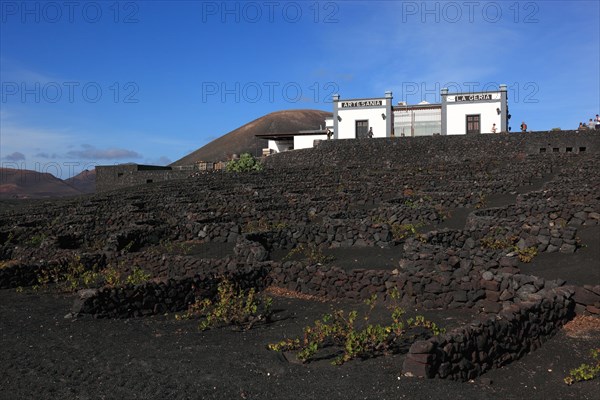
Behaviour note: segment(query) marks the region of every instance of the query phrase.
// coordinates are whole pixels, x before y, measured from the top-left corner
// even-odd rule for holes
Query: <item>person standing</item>
[[[373,134],[372,127],[370,127],[368,133],[368,138],[373,138]]]
[[[496,125],[494,122],[491,129],[491,133],[495,134],[497,131]]]
[[[522,133],[526,133],[527,131],[527,124],[523,121],[521,125],[520,124],[521,131]]]
[[[600,115],[598,114],[596,114],[595,123],[595,128],[596,130],[600,130]]]
[[[594,130],[595,128],[595,122],[590,118],[588,123],[588,127],[590,130]]]

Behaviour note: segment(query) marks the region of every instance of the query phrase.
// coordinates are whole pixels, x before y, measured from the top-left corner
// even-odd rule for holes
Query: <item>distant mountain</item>
[[[96,173],[95,169],[93,170],[84,170],[79,174],[73,177],[69,178],[63,181],[65,182],[79,191],[86,194],[91,193],[95,193],[96,189]]]
[[[81,195],[83,192],[74,187],[62,180],[48,173],[43,173],[27,170],[4,168],[0,168],[0,199],[46,198],[59,197]]]
[[[250,153],[256,156],[261,156],[263,148],[267,147],[267,140],[255,138],[255,134],[284,133],[291,133],[303,130],[325,129],[325,118],[332,118],[332,113],[319,110],[285,110],[268,114],[244,125],[216,139],[186,156],[170,164],[173,166],[190,165],[200,161],[214,162],[227,160],[234,154]]]

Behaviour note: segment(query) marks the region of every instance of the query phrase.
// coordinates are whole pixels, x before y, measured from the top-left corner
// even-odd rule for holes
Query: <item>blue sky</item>
[[[33,169],[66,178],[92,166],[128,162],[166,164],[256,118],[281,109],[319,109],[331,111],[331,94],[339,92],[343,98],[376,97],[392,89],[395,102],[439,102],[439,89],[446,86],[469,92],[507,83],[513,131],[524,119],[532,130],[570,129],[600,112],[600,7],[598,1],[185,1],[118,1],[0,1],[0,163],[5,167]]]

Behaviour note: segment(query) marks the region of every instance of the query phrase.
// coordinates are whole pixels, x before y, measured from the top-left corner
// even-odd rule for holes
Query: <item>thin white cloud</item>
[[[48,129],[35,128],[21,125],[13,122],[3,120],[2,125],[1,136],[2,148],[11,151],[19,151],[23,153],[27,153],[40,152],[39,149],[46,153],[57,152],[58,149],[65,148],[69,143],[73,143],[76,139],[76,136],[63,131]]]
[[[0,71],[3,77],[3,82],[21,82],[47,84],[48,82],[64,81],[56,77],[53,77],[42,72],[32,70],[11,59],[7,59],[6,57],[2,57],[0,65],[1,65]]]
[[[56,153],[49,154],[49,153],[44,152],[40,152],[34,155],[38,158],[49,159],[55,159],[59,157]]]
[[[66,152],[66,157],[89,160],[113,160],[136,159],[143,157],[140,154],[134,151],[120,148],[96,149],[98,148],[88,144],[81,145],[82,150],[73,150]]]
[[[14,152],[2,158],[5,159],[3,160],[14,162],[20,161],[24,161],[26,158],[24,154],[20,152],[16,151],[18,152]]]
[[[148,158],[144,160],[144,164],[155,165],[165,166],[172,163],[172,161],[169,157],[163,156],[161,156],[157,158]]]
[[[436,23],[430,15],[424,24],[419,15],[408,18],[403,14],[404,2],[377,2],[376,9],[362,8],[353,12],[360,13],[360,18],[353,19],[353,24],[344,24],[342,29],[332,29],[323,40],[327,45],[329,56],[328,63],[318,64],[315,68],[314,74],[320,77],[333,76],[329,61],[335,61],[335,71],[350,75],[361,76],[372,95],[382,94],[386,90],[393,90],[396,99],[404,85],[416,83],[426,85],[426,89],[439,92],[438,86],[453,82],[463,83],[478,82],[480,91],[483,86],[508,78],[499,74],[506,67],[509,53],[519,44],[524,33],[511,24],[507,15],[500,23],[486,22],[479,17],[474,23],[469,23],[467,13],[456,24],[443,19]],[[341,93],[347,93],[343,79],[337,76]],[[413,2],[417,7],[434,7],[420,2]],[[340,40],[340,34],[351,40]]]

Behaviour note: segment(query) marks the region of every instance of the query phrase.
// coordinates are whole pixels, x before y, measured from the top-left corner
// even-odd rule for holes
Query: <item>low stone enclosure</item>
[[[215,296],[218,282],[223,276],[245,288],[263,289],[272,286],[330,299],[362,301],[375,294],[384,302],[390,289],[397,288],[406,307],[417,309],[472,309],[478,316],[472,323],[412,345],[401,368],[406,375],[467,380],[526,355],[537,348],[577,313],[600,314],[600,279],[598,265],[589,265],[589,280],[572,282],[570,274],[551,280],[521,272],[522,262],[543,254],[557,254],[567,260],[597,243],[581,243],[579,232],[600,230],[600,135],[594,132],[552,132],[527,134],[330,141],[311,149],[278,154],[266,159],[264,172],[244,174],[215,173],[58,201],[24,202],[21,206],[0,212],[0,289],[37,285],[41,271],[67,269],[75,263],[92,272],[113,266],[124,276],[141,267],[154,278],[143,284],[81,290],[72,312],[112,318],[138,317],[180,311],[199,298]],[[359,267],[326,256],[332,252],[351,252],[359,258]],[[378,251],[393,256],[394,262],[380,258]]]

